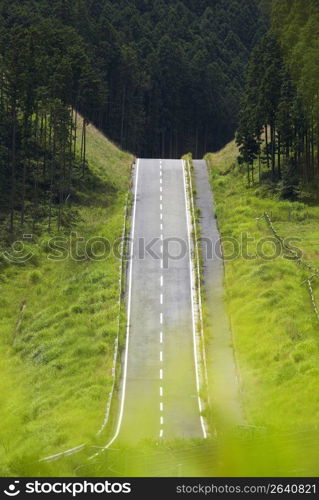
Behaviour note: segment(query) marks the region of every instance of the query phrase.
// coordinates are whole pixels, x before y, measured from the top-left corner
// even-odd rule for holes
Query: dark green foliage
[[[48,229],[52,229],[52,222],[56,220],[59,228],[63,219],[63,210],[72,193],[72,185],[78,182],[85,172],[85,126],[83,126],[81,159],[76,156],[76,142],[81,139],[75,135],[75,109],[82,109],[85,115],[98,107],[98,103],[102,101],[101,82],[96,72],[85,43],[72,27],[63,26],[58,20],[44,18],[36,15],[36,10],[25,11],[22,5],[1,3],[3,17],[0,18],[0,108],[0,200],[1,226],[13,233],[20,228],[22,231],[26,223],[28,229],[35,230],[37,222],[46,219]]]
[[[85,0],[43,0],[32,3],[24,1],[7,8],[12,18],[33,19],[40,15],[47,17],[55,16],[59,22],[72,27],[84,40],[95,62],[95,69],[102,79],[104,91],[104,103],[99,102],[99,106],[90,106],[83,94],[80,109],[89,111],[89,118],[102,128],[113,140],[134,153],[145,156],[180,156],[191,149],[200,156],[208,150],[216,149],[232,136],[236,127],[244,70],[250,51],[264,30],[264,22],[255,0],[203,0],[195,2],[184,0],[137,0],[133,1]],[[92,88],[91,97],[97,94]]]
[[[317,188],[319,181],[319,121],[318,117],[319,103],[318,99],[319,63],[319,10],[318,1],[308,0],[302,2],[295,0],[288,1],[272,0],[272,25],[268,33],[253,51],[248,68],[245,94],[242,103],[241,115],[237,138],[241,153],[241,160],[247,164],[249,174],[254,159],[259,155],[260,165],[265,164],[270,173],[260,172],[260,180],[271,180],[274,187],[279,190],[282,196],[292,198],[298,195],[317,196]]]
[[[264,22],[253,0],[243,2],[224,0],[192,2],[184,0],[128,1],[122,0],[115,2],[105,0],[100,2],[98,16],[92,15],[98,34],[94,39],[95,51],[99,53],[103,64],[104,79],[109,90],[106,106],[101,109],[99,117],[92,118],[116,142],[138,155],[156,157],[179,157],[191,149],[199,157],[209,150],[216,149],[232,136],[236,127],[239,99],[243,84],[243,72],[250,51],[264,29]]]
[[[47,218],[49,230],[55,220],[59,229],[64,220],[63,211],[74,197],[72,191],[74,185],[82,180],[86,171],[86,126],[91,121],[101,129],[116,143],[138,155],[149,157],[179,157],[191,149],[197,157],[209,150],[215,150],[232,137],[237,125],[240,98],[244,81],[244,70],[250,52],[265,29],[263,17],[254,0],[204,0],[193,2],[186,0],[117,0],[0,0],[0,214],[4,217],[3,224],[12,232],[30,222],[35,227],[38,220]],[[76,130],[77,112],[84,116],[83,131]],[[81,152],[79,159],[76,154],[77,148]]]

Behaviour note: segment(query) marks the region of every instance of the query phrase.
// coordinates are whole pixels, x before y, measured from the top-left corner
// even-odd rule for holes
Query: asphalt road
[[[183,162],[175,160],[145,160],[138,160],[135,174],[134,203],[132,219],[133,254],[128,273],[128,311],[129,319],[127,348],[124,356],[123,365],[121,406],[116,439],[120,442],[128,445],[149,439],[156,440],[182,438],[203,438],[205,434],[203,421],[200,417],[196,363],[196,349],[194,339],[193,293],[190,251],[190,229],[188,221]]]
[[[200,211],[200,222],[201,230],[204,273],[204,280],[207,309],[206,320],[211,332],[207,345],[209,361],[208,372],[211,399],[215,412],[219,413],[220,418],[223,422],[227,421],[232,424],[239,425],[244,423],[244,417],[240,399],[239,383],[234,355],[233,340],[224,298],[224,266],[220,246],[220,235],[215,214],[214,197],[211,189],[206,161],[202,160],[194,160],[196,188],[197,195],[196,204]],[[210,241],[208,245],[204,242]]]

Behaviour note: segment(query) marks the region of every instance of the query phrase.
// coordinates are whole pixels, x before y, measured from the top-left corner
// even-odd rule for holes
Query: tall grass
[[[118,323],[119,261],[114,255],[100,261],[91,260],[90,255],[80,263],[69,257],[60,262],[48,260],[50,237],[43,232],[30,246],[36,256],[26,265],[10,265],[0,274],[0,374],[1,421],[0,426],[0,475],[52,474],[73,474],[72,458],[70,467],[57,464],[53,466],[37,464],[38,459],[87,442],[92,442],[103,421],[108,396],[112,383],[112,366]],[[121,237],[125,202],[130,180],[130,166],[133,159],[131,155],[121,152],[91,125],[88,129],[88,149],[89,171],[85,185],[77,193],[75,205],[77,216],[72,229],[85,240],[95,236],[101,236],[113,242]]]
[[[242,396],[248,422],[252,425],[278,431],[297,432],[316,428],[319,415],[319,370],[318,366],[319,352],[318,321],[314,313],[305,281],[310,273],[295,262],[281,256],[274,259],[267,258],[272,252],[272,245],[265,243],[265,257],[256,257],[256,243],[263,238],[271,237],[272,233],[263,219],[257,220],[265,211],[269,213],[278,232],[284,238],[299,238],[291,244],[303,251],[305,261],[319,268],[319,254],[317,247],[319,232],[319,207],[296,202],[282,201],[264,192],[258,184],[248,189],[245,175],[236,164],[237,149],[232,142],[221,152],[207,156],[211,171],[211,178],[216,199],[218,220],[222,237],[233,237],[239,241],[244,233],[255,240],[248,244],[248,255],[226,261],[226,297],[234,335],[234,340],[240,369]],[[318,280],[314,280],[314,290],[318,297]],[[224,249],[227,255],[227,243]]]
[[[201,441],[147,442],[136,448],[115,448],[99,455],[92,462],[86,459],[106,442],[105,436],[97,439],[96,434],[101,425],[112,380],[111,374],[114,342],[117,332],[119,262],[113,257],[101,262],[66,260],[60,263],[47,260],[48,237],[42,234],[34,247],[35,257],[25,266],[9,266],[0,276],[0,389],[1,411],[0,438],[0,475],[71,476],[300,476],[317,475],[318,445],[317,421],[319,408],[318,325],[306,285],[307,271],[292,261],[281,257],[274,260],[239,257],[231,261],[226,260],[226,296],[240,371],[242,395],[248,426],[230,430],[227,426],[205,443]],[[319,253],[317,249],[319,208],[299,203],[283,202],[266,194],[258,185],[248,189],[245,176],[235,165],[237,151],[233,142],[220,153],[208,156],[216,202],[221,235],[240,239],[243,232],[256,239],[248,245],[248,256],[256,254],[256,241],[272,235],[263,219],[257,220],[265,211],[269,213],[278,232],[284,237],[299,236],[298,245],[304,252],[304,260],[319,268]],[[78,217],[76,231],[85,238],[101,235],[114,240],[121,235],[125,195],[130,179],[129,167],[132,157],[119,151],[90,126],[88,146],[91,176],[77,199]],[[82,453],[51,463],[39,463],[38,459],[85,442],[89,444]],[[319,285],[313,281],[314,292],[319,301]]]

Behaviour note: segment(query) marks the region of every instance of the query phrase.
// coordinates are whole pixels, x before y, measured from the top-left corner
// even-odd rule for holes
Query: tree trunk
[[[261,183],[261,155],[259,152],[258,159],[258,169],[259,179],[259,183]]]
[[[281,167],[281,136],[279,132],[278,133],[278,175],[280,180],[282,176]]]
[[[268,132],[268,125],[266,125],[265,128],[265,133],[266,149],[266,156],[267,168],[270,169],[269,151]]]
[[[56,150],[56,145],[55,130],[53,130],[53,134],[52,155],[50,169],[50,185],[49,206],[49,214],[48,231],[51,232],[52,218],[52,214],[53,194],[54,188],[55,172]],[[50,123],[50,143],[52,140],[52,127]],[[55,129],[55,122],[53,128]]]
[[[275,178],[275,127],[272,123],[271,126],[271,159],[272,173],[273,181]]]
[[[124,148],[124,133],[125,115],[126,96],[126,86],[125,84],[123,91],[122,102],[121,121],[121,136],[120,134],[121,140],[121,144]]]
[[[12,233],[14,229],[14,212],[16,193],[16,147],[17,125],[17,116],[16,101],[14,100],[12,107],[12,136],[11,159],[11,186],[10,209],[10,223],[9,229]]]
[[[87,123],[85,117],[83,120],[83,148],[82,155],[83,153],[82,160],[82,176],[83,178],[85,174],[86,164],[86,131]]]

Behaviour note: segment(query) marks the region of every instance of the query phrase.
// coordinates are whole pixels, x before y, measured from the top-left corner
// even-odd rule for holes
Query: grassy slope
[[[36,239],[31,247],[36,256],[25,266],[10,266],[0,276],[1,305],[0,326],[0,390],[1,412],[0,437],[0,475],[30,474],[34,472],[32,465],[38,458],[78,445],[91,439],[102,424],[111,380],[114,340],[117,333],[119,262],[114,256],[100,262],[89,260],[80,263],[68,258],[62,262],[55,262],[47,258],[48,235]],[[126,195],[130,180],[130,167],[133,157],[120,151],[95,129],[91,125],[88,130],[88,156],[91,174],[77,201],[78,219],[75,230],[86,239],[96,235],[103,236],[113,241],[121,236]]]
[[[254,425],[294,431],[317,425],[319,414],[319,371],[318,364],[319,352],[318,321],[314,313],[307,288],[303,282],[309,274],[294,262],[281,257],[269,261],[262,258],[248,259],[241,256],[226,263],[226,288],[227,300],[234,333],[234,341],[239,363],[244,400],[248,422]],[[298,247],[304,251],[305,260],[319,267],[319,252],[316,248],[319,232],[319,206],[310,207],[297,202],[279,201],[266,196],[258,186],[248,190],[246,178],[234,165],[237,154],[235,144],[231,143],[220,153],[207,155],[212,174],[212,182],[216,198],[218,218],[222,236],[240,238],[241,233],[247,233],[256,240],[249,244],[249,255],[256,255],[256,241],[272,235],[264,220],[255,220],[266,211],[272,214],[274,225],[282,237],[299,237]],[[319,301],[319,280],[314,285],[316,295]]]

